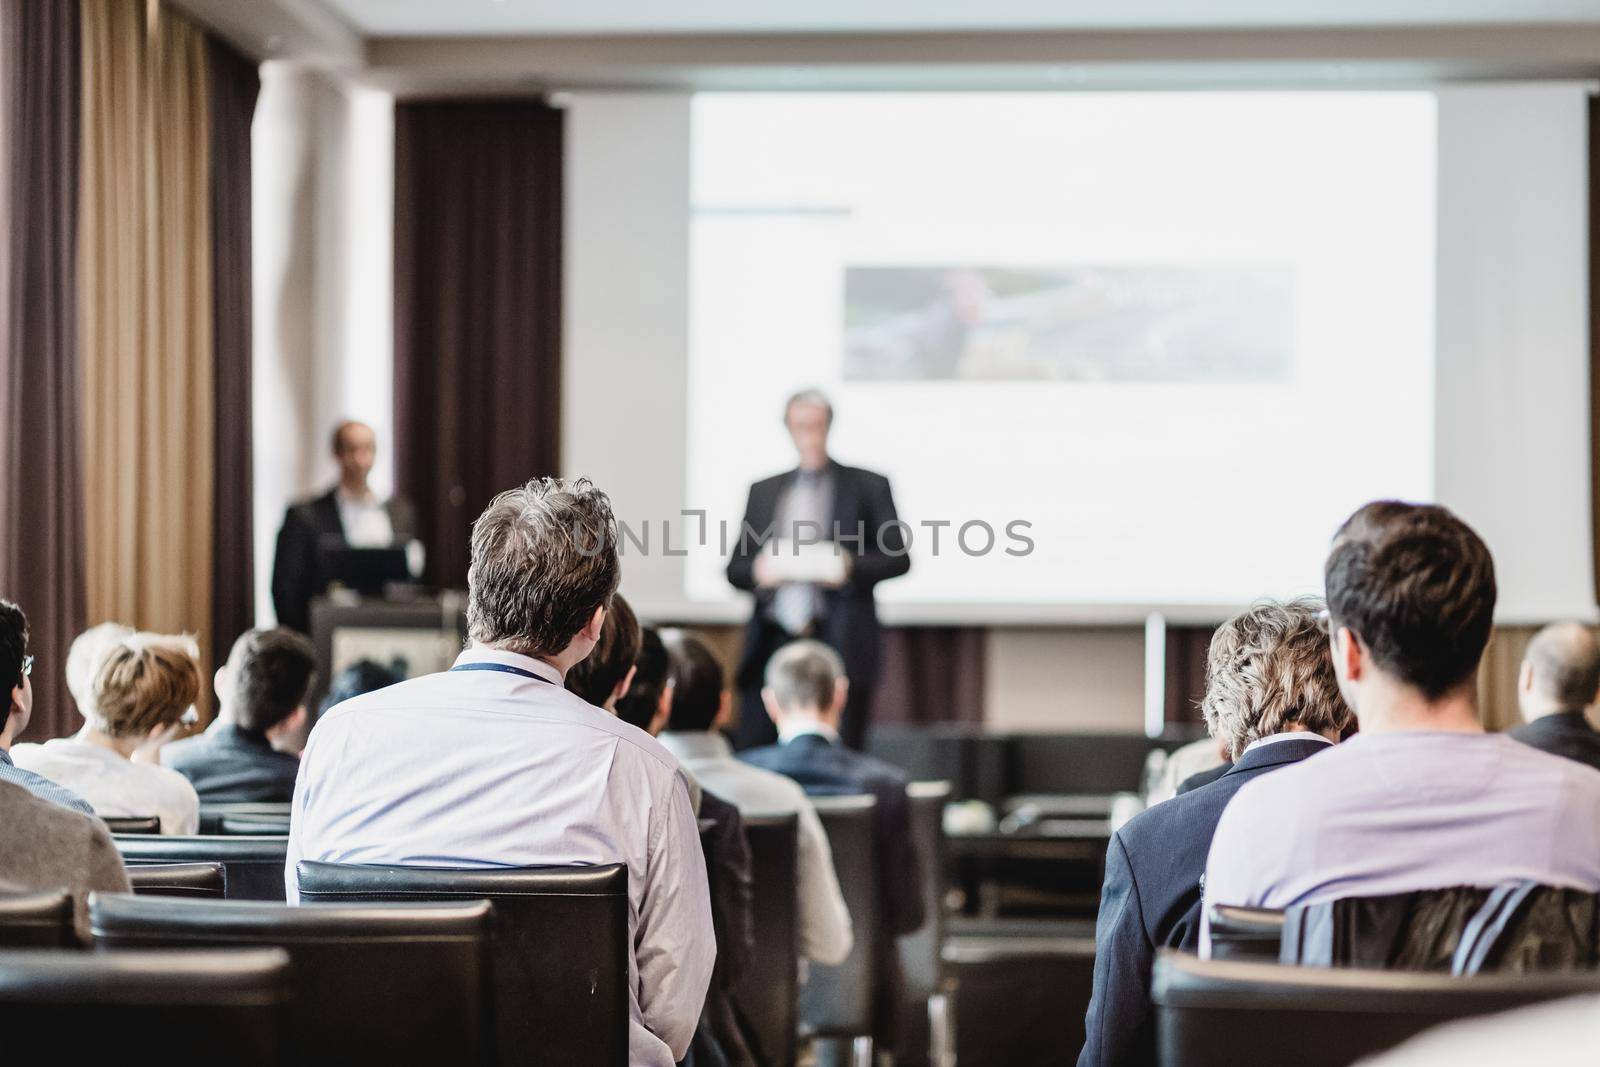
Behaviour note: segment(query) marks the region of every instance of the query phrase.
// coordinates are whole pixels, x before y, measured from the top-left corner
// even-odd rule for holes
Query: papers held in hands
[[[840,585],[847,577],[847,566],[844,554],[836,543],[830,541],[814,542],[775,539],[766,546],[771,555],[765,569],[776,581],[825,585]]]

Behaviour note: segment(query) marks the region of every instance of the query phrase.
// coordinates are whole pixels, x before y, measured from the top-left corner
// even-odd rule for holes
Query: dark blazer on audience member
[[[1201,886],[1210,845],[1226,805],[1244,784],[1256,776],[1296,762],[1330,747],[1320,739],[1278,741],[1246,753],[1215,781],[1161,803],[1135,817],[1113,835],[1107,850],[1105,877],[1097,925],[1092,999],[1086,1016],[1086,1042],[1078,1061],[1079,1067],[1103,1067],[1156,1064],[1154,1021],[1150,1005],[1151,974],[1156,950],[1163,947],[1198,950],[1201,918]]]
[[[1175,795],[1182,795],[1220,779],[1232,769],[1233,763],[1224,763],[1217,766],[1197,773],[1185,779],[1176,787]]]
[[[1583,711],[1552,713],[1507,731],[1510,736],[1540,750],[1600,769],[1600,732],[1590,725]]]
[[[702,823],[709,822],[708,876],[717,953],[716,962],[689,1060],[697,1067],[756,1067],[757,1061],[747,1041],[729,990],[742,980],[755,950],[753,861],[739,808],[703,789],[699,814]]]
[[[895,1014],[902,999],[903,981],[894,939],[920,929],[926,919],[923,878],[912,830],[910,803],[906,791],[910,779],[900,768],[846,747],[818,734],[803,734],[787,742],[745,750],[738,754],[741,760],[796,780],[809,795],[873,795],[876,799],[874,835],[878,848],[881,922],[874,934],[879,937],[880,982],[879,1039],[892,1040],[896,1029]]]
[[[321,496],[290,506],[277,537],[271,585],[271,592],[278,624],[309,635],[309,606],[312,599],[324,591],[328,579],[320,573],[318,550],[324,547],[347,548],[336,488]],[[415,518],[410,504],[400,497],[393,497],[384,506],[388,513],[396,545],[404,545],[414,536]]]
[[[165,746],[161,762],[186,776],[203,802],[288,802],[292,800],[300,762],[296,756],[274,750],[265,738],[252,735],[231,723],[216,723],[202,734]]]

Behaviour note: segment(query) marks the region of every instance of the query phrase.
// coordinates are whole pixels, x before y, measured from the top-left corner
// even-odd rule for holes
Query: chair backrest
[[[841,965],[829,966],[812,963],[800,997],[800,1017],[803,1030],[821,1036],[856,1036],[872,1034],[874,1028],[880,940],[875,934],[881,921],[876,838],[874,827],[875,798],[870,796],[815,796],[813,802],[830,841],[836,874],[852,921],[854,935],[851,953]]]
[[[434,868],[300,862],[298,869],[299,894],[303,902],[466,900],[487,899],[493,903],[493,979],[498,1047],[520,1062],[543,1065],[591,1064],[620,1067],[627,1062],[629,1010],[628,991],[630,961],[628,875],[626,865],[520,868]]]
[[[776,1067],[790,1067],[795,1062],[799,988],[797,874],[798,816],[789,813],[769,815],[744,814],[744,824],[752,858],[755,941],[757,948],[746,971],[729,993],[748,1043],[758,1062]]]
[[[6,1033],[6,1056],[17,1063],[126,1061],[138,1034],[154,1037],[152,1055],[165,1063],[212,1063],[224,1058],[229,1065],[277,1065],[287,1062],[285,1041],[286,1011],[290,993],[288,956],[279,948],[244,951],[164,951],[101,953],[36,949],[0,952],[0,1032]]]
[[[239,815],[274,815],[288,818],[292,806],[287,802],[207,802],[202,800],[199,811],[198,833],[209,835],[222,834],[222,819]]]
[[[225,870],[220,863],[174,863],[170,864],[133,864],[127,868],[129,881],[134,893],[147,896],[158,896],[220,899],[226,896]]]
[[[101,818],[111,833],[120,834],[157,835],[161,833],[161,822],[159,816],[102,816]]]
[[[275,903],[215,900],[157,900],[122,894],[93,894],[89,903],[90,924],[96,946],[116,949],[281,947],[288,952],[293,969],[294,994],[289,1015],[289,1061],[311,1064],[434,1062],[485,1064],[493,1061],[492,999],[489,970],[491,905],[483,902],[287,906]]]
[[[897,940],[907,997],[914,1004],[924,1004],[940,987],[940,958],[944,937],[945,858],[943,828],[943,811],[953,792],[950,783],[943,781],[918,781],[908,786],[912,828],[923,873],[926,921],[920,929]]]
[[[218,833],[233,836],[264,836],[287,835],[290,828],[290,814],[284,813],[260,813],[225,815],[220,819]]]
[[[1600,895],[1522,881],[1492,888],[1460,886],[1372,897],[1353,897],[1293,907],[1286,911],[1280,961],[1305,965],[1447,972],[1461,975],[1506,970],[1516,971],[1585,968],[1600,964]]]
[[[165,864],[202,862],[222,864],[225,872],[226,895],[229,899],[285,901],[284,872],[287,848],[287,836],[238,836],[216,835],[170,836],[117,835],[113,838],[127,865],[150,863]]]
[[[45,947],[70,947],[78,943],[74,923],[74,903],[70,892],[61,891],[15,892],[0,893],[0,948]]]
[[[1211,944],[1211,959],[1278,961],[1285,917],[1282,910],[1224,905],[1210,905],[1208,919]]]
[[[1490,1013],[1563,996],[1600,992],[1600,972],[1462,977],[1424,973],[1297,967],[1269,963],[1206,960],[1164,949],[1155,963],[1152,996],[1155,1005],[1159,1062],[1165,1067],[1236,1067],[1240,1064],[1294,1064],[1298,1067],[1341,1067],[1395,1045],[1429,1027],[1450,1019]]]

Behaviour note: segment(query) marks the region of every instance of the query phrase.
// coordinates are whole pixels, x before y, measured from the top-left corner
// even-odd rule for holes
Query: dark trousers
[[[778,734],[762,702],[761,691],[767,662],[777,650],[796,638],[774,623],[767,622],[760,627],[755,647],[746,651],[742,659],[743,667],[737,680],[739,689],[739,720],[730,737],[734,748],[740,750],[775,743]],[[869,724],[873,687],[870,681],[851,678],[839,728],[841,739],[847,747],[858,750],[863,749]]]

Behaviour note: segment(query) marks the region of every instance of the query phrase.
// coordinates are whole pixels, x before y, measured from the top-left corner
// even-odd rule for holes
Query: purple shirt
[[[1600,771],[1535,749],[1502,735],[1420,731],[1360,735],[1315,758],[1261,777],[1243,787],[1225,810],[1209,852],[1204,891],[1205,902],[1276,908],[1353,896],[1375,896],[1463,885],[1485,887],[1522,880],[1589,891],[1600,891]],[[1209,929],[1202,923],[1202,955],[1209,955]]]

